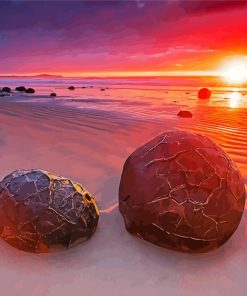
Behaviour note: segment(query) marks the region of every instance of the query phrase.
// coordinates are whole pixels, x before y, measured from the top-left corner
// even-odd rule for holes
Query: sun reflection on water
[[[239,107],[241,98],[242,98],[241,94],[238,92],[233,92],[232,94],[231,92],[229,99],[230,97],[229,103],[229,107],[231,108],[235,108]]]

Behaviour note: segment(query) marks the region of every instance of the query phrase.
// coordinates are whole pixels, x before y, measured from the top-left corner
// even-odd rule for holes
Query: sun
[[[247,82],[247,63],[242,61],[236,61],[229,63],[222,71],[222,75],[225,81],[229,83],[238,84],[242,84],[246,82]]]

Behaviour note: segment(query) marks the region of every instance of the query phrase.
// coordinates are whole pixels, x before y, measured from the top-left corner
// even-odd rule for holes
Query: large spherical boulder
[[[201,88],[198,92],[198,98],[201,99],[210,99],[211,95],[211,91],[207,88]]]
[[[125,222],[126,228],[131,234],[160,246],[184,252],[205,252],[219,247],[229,239],[238,227],[244,210],[245,198],[244,182],[236,166],[223,150],[207,137],[200,135],[182,131],[175,131],[162,134],[141,147],[129,156],[124,165],[119,188],[119,206]]]
[[[80,185],[68,179],[40,170],[32,170],[24,171],[20,170],[12,173],[4,178],[0,183],[0,235],[6,242],[15,247],[22,250],[37,253],[54,251],[66,249],[81,242],[86,239],[90,238],[95,231],[98,223],[99,213],[94,199],[88,191]]]

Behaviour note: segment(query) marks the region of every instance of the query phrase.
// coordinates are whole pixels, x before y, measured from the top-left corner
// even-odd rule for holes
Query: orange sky
[[[226,62],[237,59],[247,63],[246,37],[247,27],[246,17],[247,13],[246,1],[178,1],[118,1],[80,2],[62,2],[58,4],[54,2],[1,2],[0,39],[1,75],[26,75],[43,73],[58,74],[65,76],[136,76],[197,75],[203,76],[214,75],[222,75]]]

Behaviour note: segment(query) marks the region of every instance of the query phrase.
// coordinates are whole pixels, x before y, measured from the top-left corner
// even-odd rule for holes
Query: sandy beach
[[[118,210],[118,188],[122,167],[125,160],[136,148],[165,130],[179,129],[190,129],[208,134],[220,144],[224,142],[230,155],[236,160],[247,184],[246,162],[247,132],[246,124],[241,126],[237,135],[234,130],[238,129],[238,123],[245,119],[246,109],[232,110],[224,106],[220,109],[206,105],[190,107],[195,115],[193,119],[181,120],[175,115],[180,105],[168,110],[171,115],[159,120],[135,116],[120,111],[80,108],[52,102],[38,102],[13,100],[9,97],[0,100],[0,131],[1,165],[0,178],[18,168],[28,169],[41,168],[70,178],[84,185],[95,197],[100,209],[100,222],[95,235],[88,241],[65,252],[59,253],[35,255],[19,251],[0,241],[1,261],[0,269],[1,289],[9,296],[19,295],[32,296],[63,296],[72,294],[109,295],[211,295],[246,295],[245,273],[247,258],[246,250],[247,244],[246,211],[236,233],[223,247],[210,253],[194,255],[182,254],[157,247],[133,237],[126,232],[123,220]],[[242,148],[243,153],[236,153],[238,146]],[[224,118],[228,112],[228,123]],[[230,123],[232,131],[227,127]],[[219,137],[219,130],[223,131]]]
[[[35,170],[22,176],[16,173],[2,183],[0,202],[1,233],[0,242],[0,296],[247,296],[246,270],[247,264],[247,208],[238,172],[222,151],[203,138],[179,132],[188,131],[209,137],[234,161],[242,175],[247,197],[247,6],[247,0],[226,1],[218,0],[72,0],[0,0],[0,180],[17,170]],[[125,168],[126,175],[121,176],[125,161],[137,149],[158,136],[170,131],[179,131],[145,146],[130,158]],[[47,251],[52,244],[56,250],[62,246],[72,246],[68,250],[51,253],[30,253],[13,248],[10,244],[32,251]],[[119,184],[121,179],[120,207],[130,232],[158,244],[156,245],[133,236],[126,230],[124,220],[119,210]],[[185,253],[195,250],[205,251],[224,242],[236,228],[235,233],[219,248],[207,253]],[[90,239],[72,247],[78,237],[93,234]],[[159,243],[165,246],[180,247],[184,253],[159,247]],[[82,185],[86,190],[61,178],[54,178],[59,175]],[[45,173],[38,170],[54,173],[49,181]],[[95,208],[93,196],[99,210]]]

